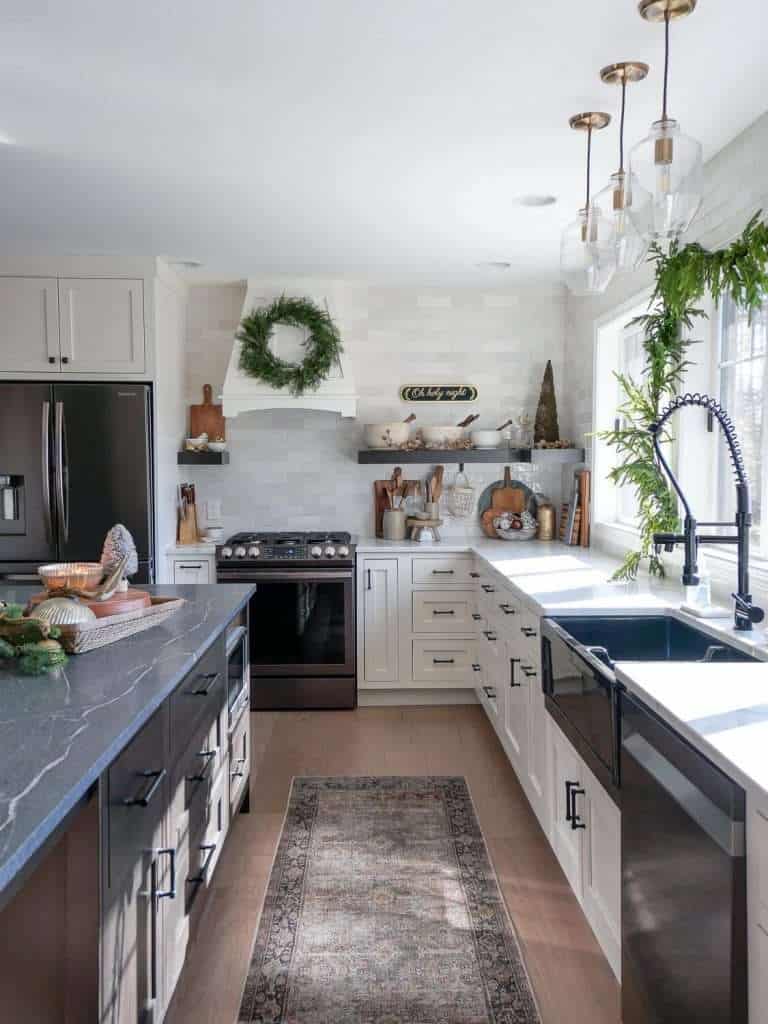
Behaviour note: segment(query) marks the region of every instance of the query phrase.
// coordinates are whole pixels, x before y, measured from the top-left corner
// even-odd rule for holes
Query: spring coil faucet
[[[734,624],[738,631],[749,631],[764,618],[764,611],[753,604],[749,586],[749,541],[752,519],[749,486],[740,444],[732,420],[716,399],[699,393],[687,393],[672,400],[656,421],[647,427],[653,438],[654,450],[659,464],[671,483],[685,511],[682,534],[662,533],[654,534],[653,540],[657,550],[672,551],[677,544],[684,545],[685,554],[682,578],[685,587],[698,585],[697,549],[699,544],[737,544],[738,575],[737,590],[732,595],[735,601]],[[692,514],[689,504],[660,447],[660,436],[667,421],[678,410],[691,406],[705,408],[718,423],[726,441],[736,480],[736,513],[734,522],[698,522]],[[698,527],[735,526],[736,535],[702,535],[697,533]]]

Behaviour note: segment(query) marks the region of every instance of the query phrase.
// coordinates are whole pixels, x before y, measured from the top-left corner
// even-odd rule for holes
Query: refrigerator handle
[[[65,451],[66,447],[65,436],[64,407],[62,402],[58,401],[55,404],[55,476],[57,511],[62,540],[66,543],[69,538],[69,514],[67,496],[65,492]]]
[[[41,470],[42,474],[42,488],[43,510],[47,540],[51,542],[53,538],[53,529],[51,505],[50,476],[50,402],[46,400],[42,404]]]

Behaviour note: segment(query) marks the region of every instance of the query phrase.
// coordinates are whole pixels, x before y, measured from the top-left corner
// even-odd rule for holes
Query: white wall
[[[389,474],[385,466],[358,466],[356,459],[364,423],[403,418],[413,409],[421,422],[446,422],[445,407],[406,407],[399,401],[399,386],[408,383],[473,383],[480,389],[477,404],[448,410],[451,423],[474,411],[482,414],[478,426],[492,427],[524,409],[534,414],[546,359],[552,358],[558,397],[564,395],[563,352],[565,302],[562,290],[493,291],[469,289],[405,288],[339,280],[326,282],[360,396],[357,420],[343,420],[329,413],[297,411],[249,413],[227,422],[231,461],[227,467],[185,469],[184,475],[197,484],[199,505],[209,497],[222,498],[225,529],[336,528],[370,536],[372,514],[371,481]],[[192,286],[188,306],[186,389],[188,402],[199,401],[203,383],[212,383],[215,396],[220,392],[245,293],[245,285]],[[557,500],[560,492],[561,469],[534,470],[520,465],[512,473]],[[286,278],[281,283],[287,294],[318,293],[323,282]],[[471,467],[471,478],[481,486],[498,478],[502,467]],[[408,476],[426,475],[427,467],[413,467]],[[265,284],[265,295],[275,285],[274,277]]]
[[[705,166],[705,195],[703,208],[686,237],[686,241],[697,241],[706,247],[723,246],[738,234],[755,211],[761,208],[768,214],[768,177],[765,170],[768,159],[768,112],[711,160]],[[565,346],[565,374],[568,386],[563,396],[562,428],[571,433],[580,445],[592,428],[593,392],[593,362],[595,321],[619,308],[653,284],[652,267],[645,266],[638,271],[615,279],[604,294],[597,298],[576,298],[569,295],[567,302]]]

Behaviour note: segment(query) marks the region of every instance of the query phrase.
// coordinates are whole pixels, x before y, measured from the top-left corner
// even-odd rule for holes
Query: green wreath
[[[240,368],[250,376],[261,379],[274,388],[287,388],[294,396],[300,396],[307,390],[316,390],[338,360],[343,348],[339,332],[328,312],[305,297],[287,297],[283,295],[264,308],[255,309],[243,319],[237,338],[241,343]],[[307,355],[301,363],[290,363],[280,359],[271,351],[269,343],[276,323],[307,329],[308,335],[303,343]]]

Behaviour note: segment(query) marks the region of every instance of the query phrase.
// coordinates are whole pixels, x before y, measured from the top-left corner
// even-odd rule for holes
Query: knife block
[[[179,514],[178,522],[177,539],[179,545],[187,545],[196,544],[199,539],[198,527],[195,504],[187,504],[183,513]]]

